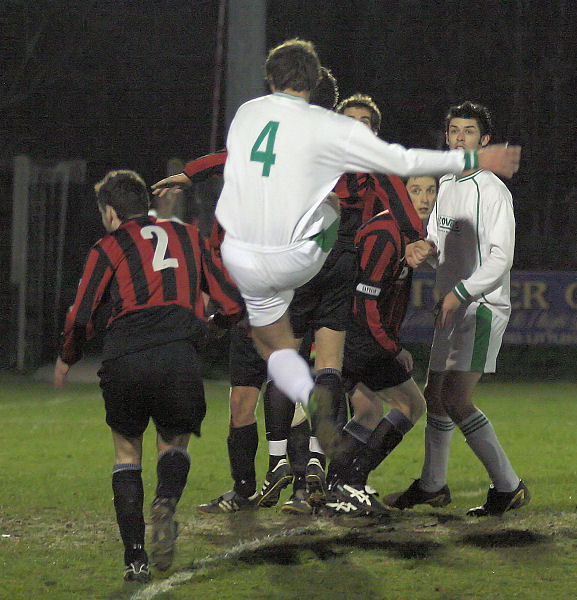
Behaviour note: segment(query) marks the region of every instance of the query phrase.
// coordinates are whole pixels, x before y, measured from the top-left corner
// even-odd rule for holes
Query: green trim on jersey
[[[479,263],[479,267],[483,266],[482,259],[480,239],[479,231],[480,213],[480,199],[481,195],[478,183],[474,177],[477,173],[473,174],[473,181],[476,187],[477,191],[477,200],[476,223],[476,229],[477,247]],[[487,302],[488,301],[483,292],[480,297]]]
[[[467,302],[471,298],[471,294],[467,291],[463,283],[459,282],[452,290],[457,297],[461,303]]]
[[[468,150],[470,151],[465,151],[464,160],[465,158],[465,166],[464,171],[478,168],[479,161],[478,159],[478,155],[477,151],[473,150]]]
[[[278,96],[290,99],[301,101],[308,104],[307,100],[304,97],[280,91],[274,91],[272,95],[274,96]]]
[[[474,372],[484,373],[488,350],[490,341],[492,318],[492,311],[484,304],[480,304],[476,312],[475,336],[471,361],[470,370]]]
[[[330,224],[328,228],[321,230],[317,235],[312,238],[319,246],[323,252],[329,252],[333,247],[336,241],[337,235],[340,220],[341,219],[337,218]]]
[[[480,211],[480,192],[478,183],[473,177],[473,182],[475,185],[477,192],[476,222],[475,228],[477,243],[477,247],[479,262],[479,266],[482,266],[481,246],[480,241],[479,229]]]
[[[455,175],[455,179],[459,182],[468,181],[468,180],[476,177],[476,175],[477,175],[483,171],[483,169],[479,169],[471,173],[463,176],[457,175]]]

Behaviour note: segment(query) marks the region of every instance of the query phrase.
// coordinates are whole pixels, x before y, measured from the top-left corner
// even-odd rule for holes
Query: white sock
[[[435,415],[427,412],[427,424],[425,430],[425,457],[420,480],[419,487],[423,490],[429,492],[435,492],[440,490],[447,482],[447,475],[450,445],[455,426],[450,417],[446,416]]]
[[[458,424],[468,444],[485,467],[491,479],[496,490],[502,492],[510,492],[516,489],[520,480],[513,469],[510,462],[498,440],[492,424],[481,411],[477,411]]]
[[[274,456],[282,456],[286,455],[287,451],[288,440],[274,440],[268,442],[268,451],[269,455]]]
[[[301,357],[295,349],[283,349],[275,351],[271,354],[268,360],[268,369],[269,377],[273,379],[278,388],[291,399],[294,403],[301,402],[305,407],[308,405],[309,395],[314,385],[309,366],[305,360]]]
[[[324,452],[318,440],[315,436],[311,436],[309,439],[309,451],[312,452],[320,454],[324,454]]]

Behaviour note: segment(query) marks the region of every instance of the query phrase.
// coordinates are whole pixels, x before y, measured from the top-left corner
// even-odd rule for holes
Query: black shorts
[[[203,384],[200,376],[197,356],[192,342],[188,340],[179,340],[173,342],[103,361],[99,374],[106,412],[106,421],[110,428],[126,437],[138,437],[144,432],[151,417],[162,438],[168,441],[175,435],[191,433],[199,436],[206,409]]]
[[[357,383],[364,383],[371,391],[376,391],[397,386],[411,378],[411,374],[393,357],[388,353],[375,340],[370,333],[358,326],[353,325],[347,332],[345,346],[343,366],[343,381],[347,392],[351,391]]]
[[[234,326],[230,331],[229,362],[229,370],[231,386],[241,386],[254,387],[260,389],[264,382],[268,381],[268,374],[267,363],[260,355],[256,349],[253,342],[252,337],[248,334],[246,329]],[[300,353],[303,358],[309,362],[311,352],[312,336],[308,332],[301,346]]]
[[[267,364],[255,348],[252,338],[245,328],[233,326],[230,331],[229,364],[230,382],[232,386],[243,386],[254,387],[260,389],[262,385],[267,379]]]
[[[297,289],[289,308],[291,323],[296,338],[303,338],[308,329],[315,331],[323,327],[329,328],[336,331],[344,331],[347,327],[350,317],[353,293],[356,276],[356,253],[354,249],[350,248],[335,247],[329,254],[323,266],[318,274],[304,285]]]

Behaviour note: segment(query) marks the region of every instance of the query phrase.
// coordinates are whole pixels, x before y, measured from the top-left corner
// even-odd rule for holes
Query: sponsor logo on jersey
[[[368,285],[361,283],[359,283],[356,288],[356,290],[362,293],[373,296],[377,296],[380,294],[381,290],[380,288]]]
[[[442,216],[438,216],[437,222],[439,228],[444,230],[458,232],[460,231],[460,224],[452,217]]]

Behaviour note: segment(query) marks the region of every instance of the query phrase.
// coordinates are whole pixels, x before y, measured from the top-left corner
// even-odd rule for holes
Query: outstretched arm
[[[457,174],[479,168],[489,170],[498,175],[510,178],[519,168],[521,150],[520,146],[510,146],[506,144],[492,145],[478,151],[469,151],[457,150],[441,151],[422,149],[408,149],[398,144],[390,144],[377,138],[363,125],[356,121],[349,129],[349,136],[341,136],[347,140],[342,147],[343,162],[340,167],[346,172],[376,172],[394,174],[404,177],[422,175],[442,175],[448,173]]]
[[[181,191],[195,183],[204,181],[210,177],[215,176],[222,176],[227,156],[226,150],[222,150],[201,157],[191,161],[186,164],[182,173],[163,179],[152,185],[153,194],[161,197],[170,189]]]
[[[190,178],[185,173],[182,173],[162,179],[151,186],[153,195],[157,195],[162,198],[170,189],[172,189],[179,192],[192,185]]]

